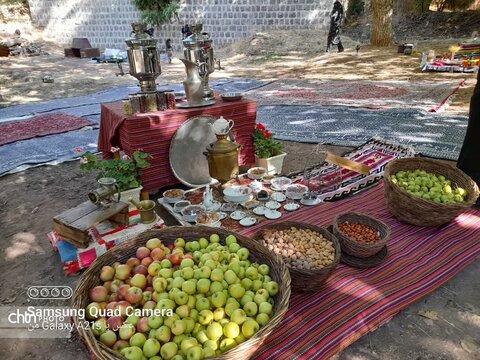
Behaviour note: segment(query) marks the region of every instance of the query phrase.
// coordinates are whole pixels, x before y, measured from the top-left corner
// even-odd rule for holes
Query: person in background
[[[182,39],[184,39],[192,34],[190,27],[188,24],[185,24],[182,28]]]
[[[170,37],[169,39],[166,40],[166,52],[168,59],[168,63],[170,64],[172,63],[173,53],[173,49]]]
[[[327,40],[327,44],[326,53],[330,52],[331,45],[336,45],[338,48],[338,52],[343,52],[344,48],[341,42],[340,35],[340,30],[344,15],[344,10],[342,4],[337,0],[336,0],[333,5],[332,11],[330,15],[330,27]]]
[[[467,174],[480,186],[480,71],[477,72],[477,81],[473,95],[471,98],[468,124],[466,134],[457,164],[457,167]],[[477,205],[480,205],[480,200],[477,200]]]

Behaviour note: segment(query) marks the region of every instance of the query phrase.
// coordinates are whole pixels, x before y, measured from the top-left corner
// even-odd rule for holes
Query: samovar
[[[204,96],[204,100],[213,100],[214,98],[213,90],[209,86],[209,75],[214,72],[214,55],[212,45],[212,40],[209,34],[202,31],[203,27],[203,24],[196,24],[191,26],[192,35],[189,36],[183,40],[184,50],[184,55],[185,59],[197,64],[199,68],[199,73],[203,82]]]
[[[127,50],[130,72],[129,70],[130,75],[138,79],[140,83],[141,93],[156,92],[156,84],[155,80],[161,73],[160,52],[157,46],[157,39],[153,38],[150,30],[147,30],[145,24],[139,23],[132,23],[132,28],[131,37],[125,41],[127,45]]]

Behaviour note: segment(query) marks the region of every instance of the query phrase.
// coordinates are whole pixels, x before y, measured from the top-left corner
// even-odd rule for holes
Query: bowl
[[[295,184],[293,185],[289,185],[286,189],[286,196],[291,199],[298,200],[302,199],[304,194],[309,191],[308,187],[304,185],[299,184]]]
[[[216,227],[220,226],[220,216],[217,212],[213,211],[204,211],[206,212],[201,212],[197,214],[195,221],[197,225],[202,225]]]
[[[184,220],[190,222],[195,222],[196,219],[198,214],[202,212],[206,212],[206,208],[204,206],[200,205],[189,205],[182,209],[181,213]]]
[[[181,189],[172,189],[165,191],[163,194],[163,196],[168,203],[176,203],[183,199],[183,197],[185,193],[185,191]]]
[[[265,175],[262,177],[262,181],[267,184],[270,184],[271,182],[275,177],[274,175]]]
[[[267,169],[266,169],[262,167],[253,167],[247,171],[248,177],[254,180],[258,180],[263,178],[267,173]]]
[[[271,180],[271,184],[273,188],[279,190],[283,190],[292,183],[292,180],[286,177],[278,177]]]
[[[232,102],[233,101],[238,101],[242,99],[244,95],[243,93],[237,92],[230,92],[221,94],[222,101]]]
[[[173,208],[175,212],[176,212],[180,213],[185,207],[191,205],[191,202],[187,200],[182,200],[180,201],[175,203]]]
[[[223,190],[223,193],[227,200],[231,202],[240,203],[248,201],[252,192],[252,189],[246,186],[232,186],[234,187],[230,187]]]

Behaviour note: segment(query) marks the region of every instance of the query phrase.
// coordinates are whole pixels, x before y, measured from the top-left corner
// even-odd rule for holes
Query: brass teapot
[[[208,160],[209,172],[210,176],[223,184],[227,182],[238,175],[239,169],[238,154],[239,156],[240,145],[228,139],[228,133],[226,134],[215,134],[217,138],[217,141],[209,145],[204,153]]]

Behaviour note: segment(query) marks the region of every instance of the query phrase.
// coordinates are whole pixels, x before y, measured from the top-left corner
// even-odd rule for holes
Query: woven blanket
[[[447,114],[434,114],[408,109],[382,110],[374,111],[349,107],[297,106],[261,106],[258,111],[257,121],[266,125],[276,139],[312,143],[320,143],[347,146],[359,146],[374,137],[384,139],[390,142],[413,146],[415,150],[425,156],[453,160],[457,159],[464,139],[468,120],[467,116],[455,116]]]
[[[48,233],[47,236],[54,250],[58,251],[65,275],[70,275],[75,273],[90,266],[95,259],[114,246],[132,238],[141,233],[153,227],[162,228],[164,223],[162,219],[158,218],[157,221],[149,224],[144,224],[140,222],[140,217],[138,209],[129,213],[129,226],[121,226],[119,227],[108,221],[99,224],[89,230],[89,235],[91,239],[91,243],[86,249],[78,248],[63,239],[54,231]]]
[[[480,211],[471,210],[459,216],[449,224],[439,228],[426,228],[403,224],[395,220],[387,210],[383,193],[383,184],[379,185],[362,193],[339,202],[325,203],[314,209],[306,208],[287,215],[284,220],[305,222],[321,226],[326,226],[332,223],[336,216],[345,212],[354,211],[366,213],[387,223],[391,230],[391,239],[388,243],[389,256],[383,264],[370,269],[359,269],[340,264],[327,281],[316,293],[292,294],[289,309],[283,321],[265,341],[253,358],[260,360],[294,359],[301,360],[327,359],[368,333],[387,322],[401,310],[412,304],[444,284],[480,256]],[[241,231],[244,235],[250,236],[256,233],[265,223]]]
[[[312,80],[298,79],[281,79],[249,92],[249,96],[258,101],[260,105],[329,105],[359,107],[371,109],[414,108],[432,112],[441,112],[466,80],[459,82],[449,81],[436,82],[390,81],[367,81],[363,80],[343,81]]]
[[[22,140],[48,135],[61,133],[79,129],[88,126],[94,125],[95,123],[87,119],[59,112],[36,116],[29,119],[5,122],[0,123],[0,146],[6,144]]]

